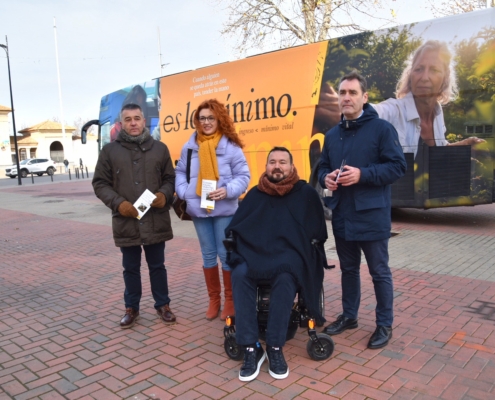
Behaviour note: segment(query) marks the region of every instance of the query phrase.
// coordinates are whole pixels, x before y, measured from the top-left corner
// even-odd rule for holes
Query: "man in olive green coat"
[[[140,271],[142,248],[144,250],[150,276],[151,289],[157,313],[163,322],[170,325],[176,323],[176,318],[170,309],[169,304],[167,273],[164,263],[165,242],[173,237],[169,212],[174,192],[175,174],[168,148],[164,143],[154,140],[145,126],[145,120],[141,107],[135,104],[128,104],[122,107],[121,114],[122,129],[116,140],[103,147],[97,163],[92,183],[96,195],[108,207],[112,210],[112,225],[115,244],[120,248],[123,255],[122,262],[125,287],[124,296],[126,312],[120,323],[121,328],[131,328],[135,323],[139,315],[139,307],[142,291]],[[156,196],[147,213],[138,220],[138,211],[133,205],[147,188]]]

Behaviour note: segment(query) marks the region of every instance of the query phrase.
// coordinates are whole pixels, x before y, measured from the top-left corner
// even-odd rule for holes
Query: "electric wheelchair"
[[[293,339],[299,327],[307,328],[309,339],[306,347],[309,357],[314,360],[319,361],[326,360],[332,355],[335,346],[333,340],[329,335],[322,333],[317,333],[314,328],[323,326],[323,323],[319,323],[310,315],[299,290],[298,291],[292,309],[286,336],[286,340]],[[269,281],[259,281],[257,288],[257,297],[256,301],[259,338],[265,340],[268,318],[270,299],[270,285]],[[242,346],[238,345],[235,338],[235,316],[230,316],[226,318],[226,324],[224,328],[224,348],[228,357],[238,361],[243,359],[244,353]],[[228,253],[232,252],[235,247],[235,240],[231,234],[223,241]],[[319,300],[319,307],[322,315],[324,315],[324,291],[322,286],[320,293]],[[327,266],[327,269],[333,268],[336,266]]]

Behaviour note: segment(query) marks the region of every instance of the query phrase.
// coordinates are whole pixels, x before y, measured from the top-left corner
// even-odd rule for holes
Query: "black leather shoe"
[[[385,347],[389,342],[392,337],[392,327],[381,326],[377,326],[376,330],[372,335],[368,343],[368,348],[373,349],[377,349]]]
[[[168,303],[165,305],[157,309],[157,313],[163,322],[167,325],[172,325],[176,324],[176,318],[174,314],[171,310]]]
[[[120,322],[120,328],[125,329],[133,327],[135,323],[139,316],[139,311],[135,310],[131,308],[126,308],[126,312],[125,314],[122,318]]]
[[[340,315],[337,320],[332,323],[325,328],[323,332],[329,335],[335,335],[339,334],[348,329],[354,329],[358,327],[358,323],[357,319],[353,319],[347,318],[342,315]]]

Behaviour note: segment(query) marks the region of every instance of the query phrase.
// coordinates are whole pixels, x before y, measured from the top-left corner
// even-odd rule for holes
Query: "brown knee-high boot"
[[[217,266],[210,268],[203,268],[205,277],[205,280],[209,297],[209,304],[208,309],[206,312],[206,320],[212,320],[218,317],[220,310],[221,298],[220,294],[221,292],[221,288],[218,268],[218,264]]]
[[[223,309],[221,313],[221,320],[225,320],[227,316],[234,316],[235,314],[234,303],[232,295],[231,272],[223,269],[222,268],[224,289],[225,301]]]

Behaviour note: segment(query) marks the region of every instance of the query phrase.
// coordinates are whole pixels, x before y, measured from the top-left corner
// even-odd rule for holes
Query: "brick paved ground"
[[[383,350],[368,350],[365,345],[374,327],[374,297],[368,273],[363,273],[363,292],[359,328],[335,337],[336,347],[334,355],[324,363],[310,360],[306,352],[307,336],[302,328],[284,350],[291,371],[288,379],[277,381],[270,377],[265,363],[257,380],[242,384],[237,378],[240,363],[228,359],[223,351],[222,321],[205,321],[204,313],[207,300],[197,240],[184,234],[167,243],[166,256],[173,310],[178,317],[178,324],[170,327],[161,324],[154,312],[148,278],[144,273],[141,317],[134,329],[122,330],[117,327],[122,313],[122,281],[119,250],[113,246],[108,214],[102,215],[99,203],[90,194],[89,182],[79,182],[0,190],[0,399],[243,399],[313,399],[328,398],[351,399],[495,399],[495,283],[492,278],[495,229],[495,206],[481,206],[469,209],[417,211],[404,209],[394,214],[394,231],[400,233],[390,241],[396,299],[396,316],[393,342]],[[331,320],[340,310],[339,271],[328,272],[325,279],[326,317]],[[330,261],[334,263],[331,240],[328,246]],[[480,279],[466,278],[473,270]]]

